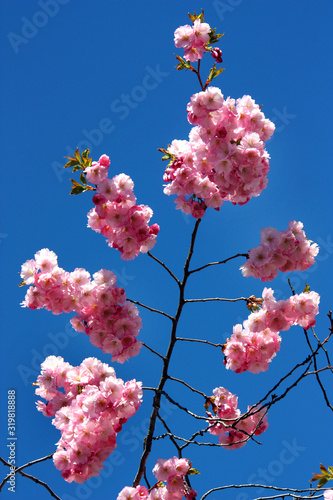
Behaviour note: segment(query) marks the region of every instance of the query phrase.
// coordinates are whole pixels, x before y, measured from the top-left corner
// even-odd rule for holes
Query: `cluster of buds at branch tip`
[[[261,306],[263,302],[263,299],[261,298],[257,298],[253,295],[251,295],[247,300],[247,308],[252,312],[260,309]]]

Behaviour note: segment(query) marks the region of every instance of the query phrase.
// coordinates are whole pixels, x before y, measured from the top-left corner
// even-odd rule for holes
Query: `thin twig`
[[[162,266],[171,276],[177,283],[179,285],[180,285],[180,281],[166,265],[152,254],[150,253],[152,252],[147,252],[148,256],[150,257]]]
[[[324,399],[328,407],[333,411],[333,407],[330,403],[324,387],[322,383],[318,373],[318,369],[316,357],[314,353],[318,351],[319,348],[321,348],[323,343],[319,343],[317,348],[315,352],[310,342],[307,331],[305,328],[303,328],[304,334],[308,345],[311,351],[314,356],[314,365],[316,378],[319,385],[323,394]],[[329,337],[332,333],[332,329],[330,329],[330,333]],[[328,340],[326,339],[325,338],[324,342]]]
[[[188,388],[193,392],[197,393],[203,396],[207,401],[208,397],[202,392],[194,388],[188,384],[184,381],[168,375],[168,379],[178,382],[182,384]]]
[[[127,301],[128,301],[135,304],[147,309],[153,312],[155,312],[167,317],[171,320],[173,321],[174,318],[170,315],[164,312],[151,307],[141,303],[141,302],[136,301],[131,299],[127,299]]]
[[[30,463],[20,467],[15,469],[15,473],[18,472],[24,477],[30,479],[36,483],[41,485],[47,489],[51,496],[57,500],[61,500],[61,498],[54,493],[52,489],[48,486],[48,484],[31,475],[26,473],[22,471],[22,467],[28,467],[29,464],[32,465],[33,464],[47,459],[49,457],[45,457],[42,459],[40,459],[36,461],[30,462]],[[7,463],[5,460],[0,457],[0,461],[5,465],[12,467],[11,464]],[[10,478],[7,476],[6,481]],[[5,483],[5,481],[2,482]]]
[[[185,338],[177,337],[176,341],[177,340],[182,341],[195,342],[207,344],[215,347],[219,347],[221,348],[225,345],[223,344],[217,344],[210,342],[206,340],[199,339]]]
[[[332,366],[326,366],[326,367],[319,369],[315,371],[309,372],[306,373],[305,376],[312,375],[314,375],[321,372],[328,370],[332,370],[333,368]]]
[[[233,299],[223,298],[215,297],[217,298],[213,298],[195,299],[187,299],[186,298],[185,303],[204,302],[214,301],[231,302],[244,301],[248,302],[249,300],[249,299],[245,297],[241,297]]]
[[[162,359],[164,360],[165,359],[164,356],[163,356],[159,353],[146,344],[147,343],[142,342],[142,345],[152,352],[153,353],[158,356]]]
[[[181,457],[181,450],[178,444],[175,440],[176,436],[173,434],[163,418],[160,416],[159,412],[157,416],[159,420],[160,420],[167,431],[166,435],[168,435],[168,436],[176,448],[178,452],[179,456],[180,459]]]
[[[325,488],[317,489],[312,488],[304,489],[296,489],[279,487],[260,484],[243,484],[239,485],[230,485],[213,488],[206,492],[201,498],[201,500],[204,500],[207,496],[216,491],[218,491],[235,488],[237,489],[248,488],[254,488],[271,489],[277,491],[285,492],[287,496],[288,492],[295,493],[313,493],[317,492],[325,491]],[[317,496],[306,496],[301,498],[319,498],[323,495]]]
[[[248,254],[240,253],[238,253],[238,254],[221,261],[215,262],[210,263],[200,267],[189,272],[192,274],[196,272],[198,272],[206,268],[211,266],[218,265],[226,263],[231,260],[240,257],[244,257],[248,258]]]
[[[52,458],[53,457],[53,453],[44,457],[29,462],[19,467],[13,466],[5,461],[1,456],[0,460],[3,464],[8,466],[14,469],[14,474],[19,473],[25,468],[29,467],[36,464],[47,460]],[[0,485],[0,491],[6,482],[10,479],[11,475],[10,473],[10,475],[6,476]]]

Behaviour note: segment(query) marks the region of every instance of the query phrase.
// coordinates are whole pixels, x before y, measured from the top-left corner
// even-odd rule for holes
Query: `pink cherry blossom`
[[[46,248],[36,254],[36,260],[27,261],[22,267],[21,275],[26,284],[31,283],[22,306],[32,309],[44,308],[51,311],[55,314],[75,312],[77,314],[70,321],[75,331],[87,333],[91,343],[100,348],[105,352],[113,355],[113,360],[122,363],[129,358],[138,354],[142,344],[136,338],[142,325],[137,307],[127,301],[124,289],[117,286],[117,278],[113,272],[103,269],[95,273],[92,280],[89,272],[84,269],[76,269],[70,274],[57,266],[57,256]],[[142,211],[143,218],[147,217],[147,211]]]
[[[62,357],[49,356],[42,364],[42,371],[37,380],[38,387],[36,394],[47,399],[47,404],[37,401],[37,409],[46,416],[54,418],[52,423],[61,433],[61,439],[57,442],[58,447],[54,455],[54,464],[66,481],[81,483],[94,476],[99,475],[103,462],[115,448],[117,434],[129,417],[135,414],[141,404],[142,396],[141,382],[133,380],[126,382],[116,378],[114,369],[94,358],[87,358],[77,367],[73,367],[64,361]],[[62,406],[52,404],[60,395]]]
[[[126,486],[122,490],[118,495],[117,500],[127,500],[131,499],[138,500],[172,500],[181,499],[184,497],[189,500],[194,500],[197,495],[196,491],[190,488],[186,482],[185,477],[190,468],[189,460],[182,458],[173,457],[169,459],[158,459],[153,471],[158,483],[151,488],[148,493],[147,487],[139,486],[135,488]]]
[[[248,253],[249,257],[241,269],[243,276],[247,277],[252,276],[256,278],[260,278],[263,282],[271,280],[278,275],[278,271],[284,272],[299,271],[303,271],[309,268],[315,262],[314,258],[318,253],[319,249],[317,244],[312,242],[306,238],[302,223],[291,220],[286,231],[278,231],[274,228],[268,227],[261,229],[261,241],[260,245],[251,249]]]
[[[172,158],[164,173],[163,179],[165,183],[164,193],[168,195],[177,194],[176,207],[196,218],[202,218],[206,209],[211,206],[218,211],[224,201],[230,201],[234,204],[246,204],[253,196],[258,196],[267,185],[267,174],[269,170],[269,156],[265,149],[264,142],[273,134],[274,124],[265,118],[259,107],[249,95],[236,101],[230,98],[224,99],[220,89],[213,87],[209,87],[204,91],[194,94],[187,106],[188,120],[194,127],[190,132],[188,141],[173,140],[168,150]],[[266,275],[272,275],[273,269],[265,269]],[[264,260],[259,261],[265,266]]]
[[[100,180],[96,177],[94,182],[97,186],[97,192],[93,197],[93,202],[95,206],[88,214],[88,226],[95,231],[100,233],[106,238],[109,245],[121,252],[121,258],[125,260],[132,260],[141,253],[146,253],[154,247],[159,229],[158,224],[148,225],[153,213],[150,207],[143,205],[136,205],[136,198],[133,191],[134,184],[131,178],[125,174],[119,174],[110,179],[106,177]],[[109,158],[104,155],[100,158]]]
[[[237,406],[237,396],[231,393],[226,389],[222,387],[218,387],[213,390],[213,395],[210,399],[213,407],[214,415],[207,411],[207,415],[211,417],[208,422],[212,425],[209,430],[211,434],[219,436],[219,443],[225,448],[230,450],[233,449],[242,448],[251,437],[253,435],[258,435],[265,431],[268,427],[267,415],[267,411],[256,407],[248,407],[247,413],[243,416]]]
[[[312,291],[294,295],[286,300],[276,301],[272,289],[264,288],[262,295],[263,300],[262,308],[251,313],[243,323],[234,326],[233,333],[224,346],[223,350],[225,357],[224,362],[227,368],[239,373],[246,371],[257,373],[267,370],[270,363],[280,348],[281,338],[279,334],[280,330],[287,330],[293,325],[297,324],[306,329],[315,324],[315,317],[319,312],[318,308],[320,297],[318,293]]]

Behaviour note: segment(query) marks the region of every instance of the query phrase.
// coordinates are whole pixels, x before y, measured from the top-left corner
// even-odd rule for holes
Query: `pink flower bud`
[[[212,49],[211,54],[214,59],[215,59],[217,63],[222,63],[223,59],[222,58],[222,50],[217,47],[216,47]]]

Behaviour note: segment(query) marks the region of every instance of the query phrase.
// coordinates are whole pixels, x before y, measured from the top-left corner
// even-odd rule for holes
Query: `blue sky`
[[[69,271],[83,266],[92,274],[102,268],[113,270],[130,298],[174,314],[176,305],[176,289],[168,274],[144,254],[131,262],[122,261],[117,251],[108,248],[103,237],[86,228],[86,214],[92,205],[90,194],[70,198],[70,172],[61,168],[65,157],[78,147],[90,147],[95,160],[104,152],[111,157],[111,175],[124,172],[133,178],[138,202],[153,207],[153,221],[162,227],[153,253],[180,276],[195,222],[174,209],[173,199],[163,194],[162,181],[163,167],[157,147],[166,147],[174,138],[186,140],[190,127],[186,118],[186,106],[192,94],[200,90],[192,73],[175,71],[173,32],[179,26],[189,22],[187,12],[205,10],[205,21],[226,35],[221,39],[225,71],[215,82],[225,96],[237,98],[249,93],[276,125],[276,134],[266,145],[271,156],[268,188],[260,196],[241,207],[225,203],[220,212],[208,211],[200,227],[193,262],[195,267],[245,251],[259,244],[261,227],[272,226],[284,231],[291,219],[303,221],[307,236],[321,246],[317,264],[302,274],[281,275],[270,284],[279,299],[289,297],[288,276],[299,293],[306,282],[322,296],[316,330],[321,339],[328,334],[327,310],[332,309],[332,265],[333,245],[331,189],[332,184],[331,121],[332,50],[330,44],[333,6],[330,1],[249,0],[154,2],[116,2],[84,0],[22,1],[1,2],[0,11],[2,66],[1,99],[2,219],[0,230],[1,271],[3,282],[2,307],[2,367],[1,400],[5,409],[8,388],[17,390],[17,461],[19,465],[53,452],[60,435],[49,420],[36,411],[33,386],[42,360],[53,352],[75,366],[91,355],[109,363],[111,358],[92,346],[86,336],[71,331],[68,315],[54,316],[46,311],[32,311],[19,307],[26,290],[18,288],[20,265],[45,246],[58,253],[59,265]],[[318,471],[319,463],[333,465],[327,435],[331,415],[314,380],[309,377],[269,413],[270,428],[261,437],[262,447],[250,442],[241,450],[191,448],[187,456],[202,474],[191,481],[199,495],[217,485],[256,482],[294,487],[307,487],[312,472]],[[206,346],[186,345],[177,346],[171,372],[208,394],[219,385],[237,394],[242,411],[262,397],[285,373],[308,354],[302,329],[294,327],[282,334],[282,345],[268,372],[258,375],[229,373],[223,366],[221,354]],[[50,461],[30,468],[29,472],[47,483],[63,500],[115,498],[123,486],[132,484],[141,452],[141,443],[151,406],[151,394],[145,392],[145,402],[119,437],[117,451],[109,458],[103,475],[81,486],[66,483]],[[248,317],[244,303],[188,305],[180,324],[180,334],[224,343],[234,325]],[[238,269],[243,261],[233,261],[226,266],[210,268],[194,276],[189,283],[187,298],[261,295],[264,284],[251,278],[244,279]],[[142,380],[145,387],[158,383],[160,363],[145,349],[137,358],[115,368],[119,378]],[[139,338],[158,350],[165,351],[169,333],[168,320],[142,309],[143,327]],[[19,476],[16,486],[19,500],[51,498],[44,488]],[[163,415],[175,431],[187,436],[198,428],[167,404]],[[169,391],[198,412],[203,412],[202,402],[170,382]],[[169,442],[156,442],[147,468],[151,471],[157,458],[175,455]],[[6,457],[6,414],[1,412],[1,456]],[[213,496],[246,500],[260,496],[258,491]],[[2,497],[12,498],[5,486]],[[330,380],[327,374],[322,377],[327,386]]]

